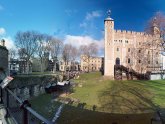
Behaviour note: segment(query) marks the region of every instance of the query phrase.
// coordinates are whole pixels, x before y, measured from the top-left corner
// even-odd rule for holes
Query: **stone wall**
[[[0,68],[4,70],[6,75],[8,74],[8,49],[7,51],[6,47],[2,46],[0,46]],[[1,74],[0,78],[4,78],[5,75],[3,75]]]
[[[131,68],[138,72],[146,73],[148,71],[153,71],[150,69],[147,68],[153,66],[155,67],[160,68],[161,61],[160,57],[160,53],[161,47],[157,46],[161,40],[157,40],[160,38],[160,35],[156,34],[151,35],[144,32],[138,32],[122,30],[115,30],[114,27],[114,20],[110,18],[106,18],[104,22],[105,26],[105,33],[104,38],[105,44],[104,42],[105,49],[104,54],[105,52],[104,61],[104,75],[107,76],[114,77],[114,65],[117,64],[123,65],[127,67]]]
[[[18,97],[23,100],[29,100],[34,97],[38,96],[45,93],[45,86],[49,83],[55,83],[57,81],[55,76],[50,76],[46,75],[48,76],[30,76],[26,77],[28,76],[22,77],[24,76],[15,77],[13,81],[9,84],[9,89]],[[16,101],[13,97],[13,96],[10,95],[9,97],[10,101],[11,101],[13,102],[9,102],[9,106],[12,107],[18,107],[18,103]],[[6,98],[5,92],[4,90],[4,94]]]

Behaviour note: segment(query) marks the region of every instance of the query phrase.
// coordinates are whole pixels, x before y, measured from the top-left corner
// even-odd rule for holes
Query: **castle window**
[[[130,58],[128,58],[128,63],[130,63]]]
[[[156,64],[158,64],[158,61],[156,61]]]
[[[125,40],[125,43],[128,43],[128,40]]]
[[[139,42],[139,45],[141,45],[141,42]]]
[[[139,53],[141,53],[141,50],[139,50]]]
[[[150,64],[150,61],[148,61],[148,64]]]
[[[150,54],[150,51],[148,51],[148,54]]]
[[[141,63],[141,60],[139,60],[139,63]]]
[[[128,48],[128,52],[130,52],[130,48]]]
[[[119,51],[119,48],[117,48],[117,51]]]

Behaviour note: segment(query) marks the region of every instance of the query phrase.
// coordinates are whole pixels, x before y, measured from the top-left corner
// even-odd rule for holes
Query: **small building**
[[[9,68],[11,76],[13,73],[16,74],[14,73],[19,74],[23,74],[32,73],[32,63],[30,60],[29,65],[26,59],[10,59],[9,64]],[[28,71],[29,68],[29,73]]]
[[[59,62],[59,70],[62,71],[79,71],[80,69],[80,64],[79,63],[75,61],[74,63],[74,61],[70,62],[64,62],[63,60]]]
[[[88,70],[91,71],[99,71],[103,70],[104,64],[103,66],[104,62],[104,58],[102,57],[95,57],[93,56],[88,58],[86,55],[81,55],[81,70],[87,72]]]
[[[10,58],[9,65],[10,74],[17,73],[19,72],[19,60],[17,59],[11,59]]]
[[[32,73],[32,62],[31,61],[27,62],[28,61],[24,59],[20,59],[19,62],[19,73],[22,74]],[[29,70],[29,71],[28,72],[28,70]]]

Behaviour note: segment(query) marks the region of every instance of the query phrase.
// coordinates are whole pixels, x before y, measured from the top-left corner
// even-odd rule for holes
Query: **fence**
[[[7,111],[6,116],[6,118],[12,118],[12,120],[13,120],[15,124],[53,124],[52,122],[46,119],[31,108],[31,104],[26,100],[20,99],[22,98],[18,96],[8,88],[4,89],[0,89],[1,90],[0,94],[1,93],[0,97],[1,103],[3,103]]]

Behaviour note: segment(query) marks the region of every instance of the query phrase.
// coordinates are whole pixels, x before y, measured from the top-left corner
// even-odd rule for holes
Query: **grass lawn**
[[[131,81],[114,81],[108,80],[103,78],[100,73],[96,72],[97,73],[90,73],[82,74],[79,79],[73,81],[78,85],[74,88],[74,92],[66,97],[78,99],[80,102],[79,104],[65,105],[63,109],[60,117],[56,123],[63,124],[85,124],[83,123],[92,124],[108,124],[114,122],[121,124],[150,124],[150,119],[154,111],[165,108],[165,80],[151,81],[137,81],[139,80]],[[51,102],[51,95],[45,94],[31,100],[32,105],[36,110],[41,112],[44,116],[48,118],[52,118],[55,112],[60,105],[60,102]],[[93,109],[94,104],[96,106],[96,110],[94,112]],[[83,110],[79,105],[80,103],[83,104]]]

